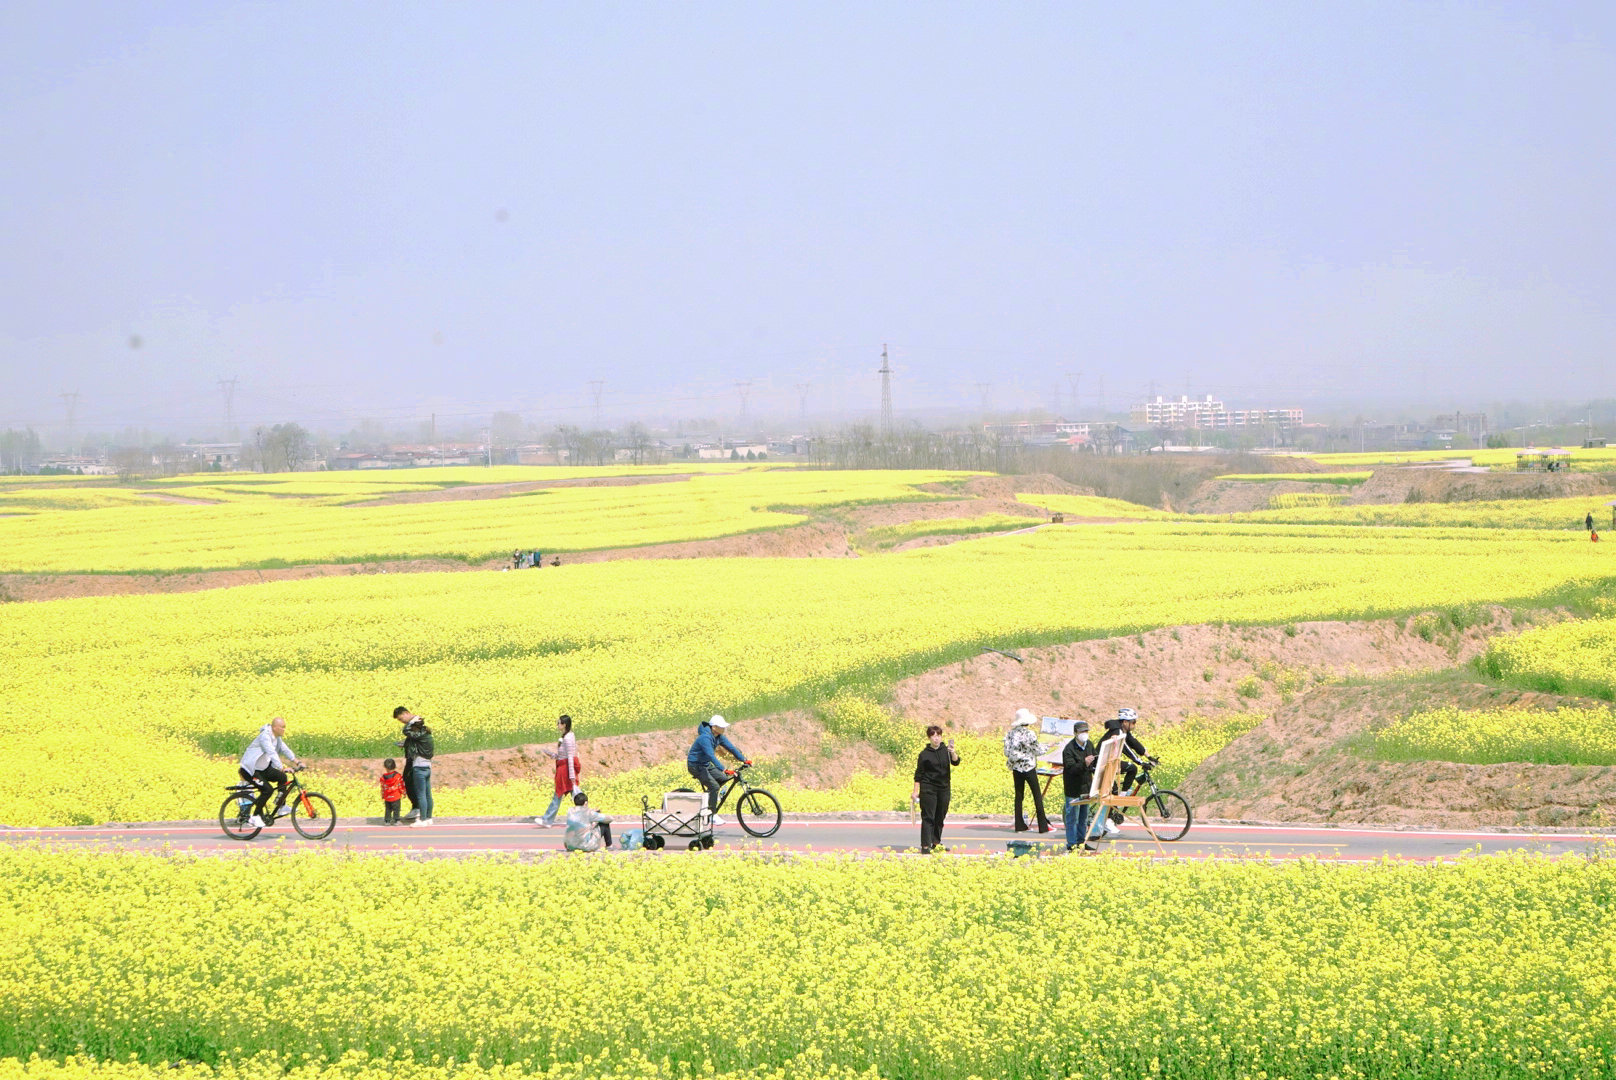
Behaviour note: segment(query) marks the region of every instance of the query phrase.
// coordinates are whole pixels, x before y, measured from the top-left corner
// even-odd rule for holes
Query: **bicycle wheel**
[[[312,840],[322,840],[332,834],[336,821],[333,803],[323,795],[312,792],[302,792],[293,801],[291,816],[293,826],[302,837]]]
[[[1177,841],[1186,834],[1192,824],[1192,812],[1187,800],[1175,791],[1161,790],[1147,797],[1143,809],[1151,827],[1162,841]]]
[[[231,794],[226,798],[219,811],[219,823],[224,834],[230,838],[244,841],[254,839],[262,829],[249,824],[253,802],[250,796]]]
[[[744,830],[752,836],[763,838],[773,835],[780,826],[782,818],[778,801],[767,789],[746,789],[736,804],[737,820]]]

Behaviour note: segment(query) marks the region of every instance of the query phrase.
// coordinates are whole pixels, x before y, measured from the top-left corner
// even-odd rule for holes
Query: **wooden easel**
[[[1126,818],[1126,811],[1131,808],[1136,810],[1147,833],[1155,843],[1161,855],[1165,857],[1167,853],[1159,838],[1150,825],[1143,808],[1145,796],[1114,794],[1113,790],[1120,769],[1122,738],[1116,738],[1109,741],[1103,746],[1096,764],[1096,777],[1088,799],[1083,802],[1095,808],[1095,813],[1105,815],[1112,808],[1120,809]],[[1088,829],[1091,835],[1095,820],[1091,818]],[[1083,842],[1087,842],[1090,837],[1084,836]]]

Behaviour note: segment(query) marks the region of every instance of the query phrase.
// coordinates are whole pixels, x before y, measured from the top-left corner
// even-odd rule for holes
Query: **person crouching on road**
[[[612,847],[611,817],[588,806],[588,797],[582,790],[572,795],[573,808],[567,815],[564,842],[565,850],[592,852]]]
[[[943,729],[937,725],[931,725],[925,730],[930,743],[919,752],[914,778],[913,800],[918,800],[921,812],[921,829],[920,852],[926,854],[939,847],[943,828],[951,797],[951,768],[961,763],[952,739],[943,745]]]
[[[379,778],[384,807],[384,825],[396,825],[400,823],[400,804],[405,794],[405,785],[403,777],[397,770],[395,759],[389,758],[384,761],[384,771]]]
[[[721,747],[742,763],[750,766],[751,762],[725,735],[729,723],[720,715],[713,715],[709,721],[702,722],[698,727],[697,735],[687,755],[687,771],[707,791],[709,808],[713,813],[712,825],[718,826],[726,823],[717,814],[719,791],[727,777],[733,775],[733,770],[727,769],[717,754],[717,749]]]
[[[1016,711],[1012,726],[1004,740],[1004,752],[1014,780],[1015,831],[1028,831],[1029,827],[1023,813],[1025,789],[1031,787],[1040,834],[1053,830],[1046,816],[1041,789],[1038,782],[1036,758],[1041,749],[1037,736],[1038,719],[1029,709],[1021,708]]]
[[[1099,850],[1087,842],[1092,805],[1089,801],[1097,752],[1096,746],[1090,742],[1088,721],[1078,720],[1074,722],[1074,735],[1062,750],[1062,773],[1065,801],[1063,817],[1065,829],[1067,851],[1073,851],[1081,845],[1085,851]]]
[[[547,828],[553,825],[564,798],[570,797],[579,790],[579,780],[581,773],[581,763],[578,756],[577,744],[570,715],[562,714],[557,721],[558,740],[555,750],[541,749],[541,753],[554,760],[554,794],[544,814],[535,820],[535,824]]]

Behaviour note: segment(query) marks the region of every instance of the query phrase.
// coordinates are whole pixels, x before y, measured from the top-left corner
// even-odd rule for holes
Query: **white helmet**
[[[713,715],[709,721],[709,725],[716,729],[722,730],[728,728],[728,723],[722,715]]]
[[[1119,708],[1117,719],[1120,721],[1137,721],[1137,713],[1135,709],[1127,707]]]

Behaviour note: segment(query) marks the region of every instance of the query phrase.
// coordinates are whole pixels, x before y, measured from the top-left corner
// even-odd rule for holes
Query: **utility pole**
[[[225,417],[224,438],[226,442],[232,438],[233,424],[233,400],[237,379],[233,378],[218,380],[218,384],[223,394],[225,410]]]
[[[752,382],[748,381],[736,381],[734,385],[740,399],[740,425],[744,434],[748,419],[748,403]]]
[[[593,399],[594,421],[597,428],[601,427],[602,421],[602,410],[601,406],[604,386],[604,380],[592,380],[587,384],[590,386]]]
[[[811,383],[807,382],[803,382],[795,384],[795,388],[799,396],[799,421],[805,421],[806,417],[806,402]]]
[[[67,448],[69,453],[73,453],[75,440],[77,405],[81,395],[77,390],[70,392],[64,392],[59,395],[64,403],[66,411],[67,439]]]
[[[882,353],[882,365],[879,371],[881,375],[881,433],[884,438],[890,438],[893,426],[893,420],[891,390],[891,372],[887,346],[884,342]]]

